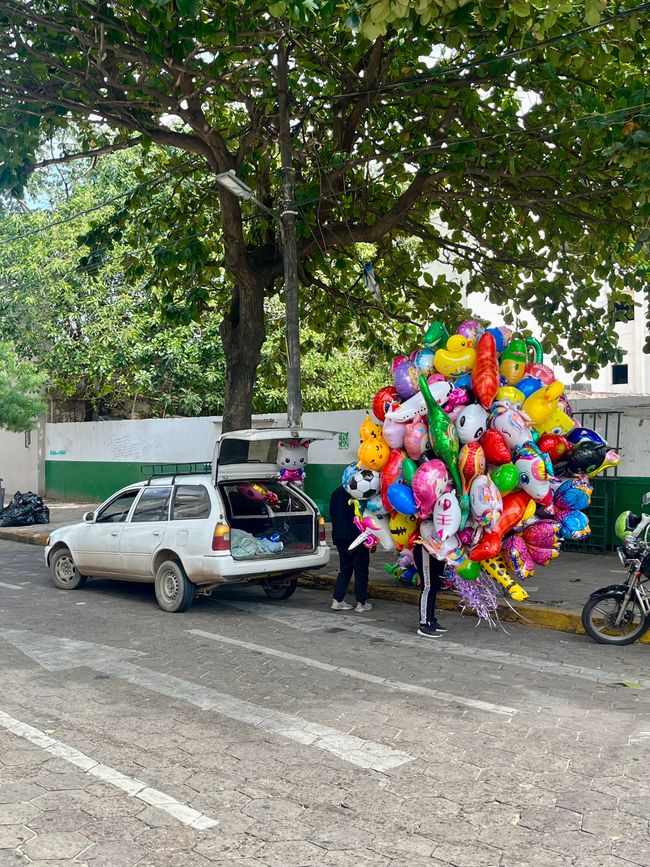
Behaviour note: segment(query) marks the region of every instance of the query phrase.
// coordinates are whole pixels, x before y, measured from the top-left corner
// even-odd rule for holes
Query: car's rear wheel
[[[49,565],[52,582],[57,588],[67,590],[74,590],[84,585],[87,580],[85,576],[80,573],[75,564],[71,552],[66,548],[60,548],[51,556]]]
[[[159,607],[166,612],[175,613],[182,612],[188,609],[195,597],[195,587],[188,579],[181,564],[175,561],[165,561],[158,568],[155,578],[155,594]]]
[[[262,586],[267,596],[273,600],[285,600],[291,597],[295,593],[297,586],[298,578],[277,582],[265,581]]]

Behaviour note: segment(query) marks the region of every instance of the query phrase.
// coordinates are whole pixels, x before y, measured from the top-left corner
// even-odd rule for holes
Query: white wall
[[[42,493],[42,480],[39,470],[39,434],[37,430],[31,432],[31,444],[26,447],[26,433],[11,433],[0,429],[0,476],[3,480],[1,486],[6,489],[5,506],[10,498],[17,491]]]

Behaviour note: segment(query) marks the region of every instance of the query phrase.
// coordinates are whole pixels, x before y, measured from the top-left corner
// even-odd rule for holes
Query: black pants
[[[437,592],[441,589],[443,572],[445,567],[444,561],[440,561],[429,554],[422,544],[415,544],[413,550],[415,564],[421,578],[419,609],[420,626],[426,624],[431,625],[435,624],[435,607]]]
[[[355,595],[358,602],[363,603],[367,602],[370,557],[368,548],[363,545],[359,545],[350,552],[346,545],[337,545],[340,561],[340,570],[338,574],[333,594],[335,600],[341,602],[345,597],[353,572],[355,576]]]

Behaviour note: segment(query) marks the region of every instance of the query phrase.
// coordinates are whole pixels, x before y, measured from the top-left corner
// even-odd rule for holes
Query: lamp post
[[[290,428],[300,427],[302,419],[298,282],[297,264],[296,212],[294,200],[295,189],[288,108],[288,56],[286,40],[284,36],[279,42],[277,59],[279,119],[279,137],[282,185],[282,209],[280,213],[270,209],[257,199],[248,185],[237,176],[234,170],[221,173],[216,176],[217,183],[242,200],[250,201],[279,222],[284,265],[285,309],[285,336],[287,352],[287,421]]]

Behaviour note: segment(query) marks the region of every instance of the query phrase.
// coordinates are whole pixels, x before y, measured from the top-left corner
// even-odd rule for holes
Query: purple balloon
[[[413,396],[419,389],[418,379],[420,374],[418,368],[409,361],[404,361],[395,368],[394,373],[394,383],[400,397],[405,400]]]
[[[485,330],[483,326],[475,319],[466,319],[459,326],[456,333],[468,339],[472,340],[475,344],[480,336]]]

